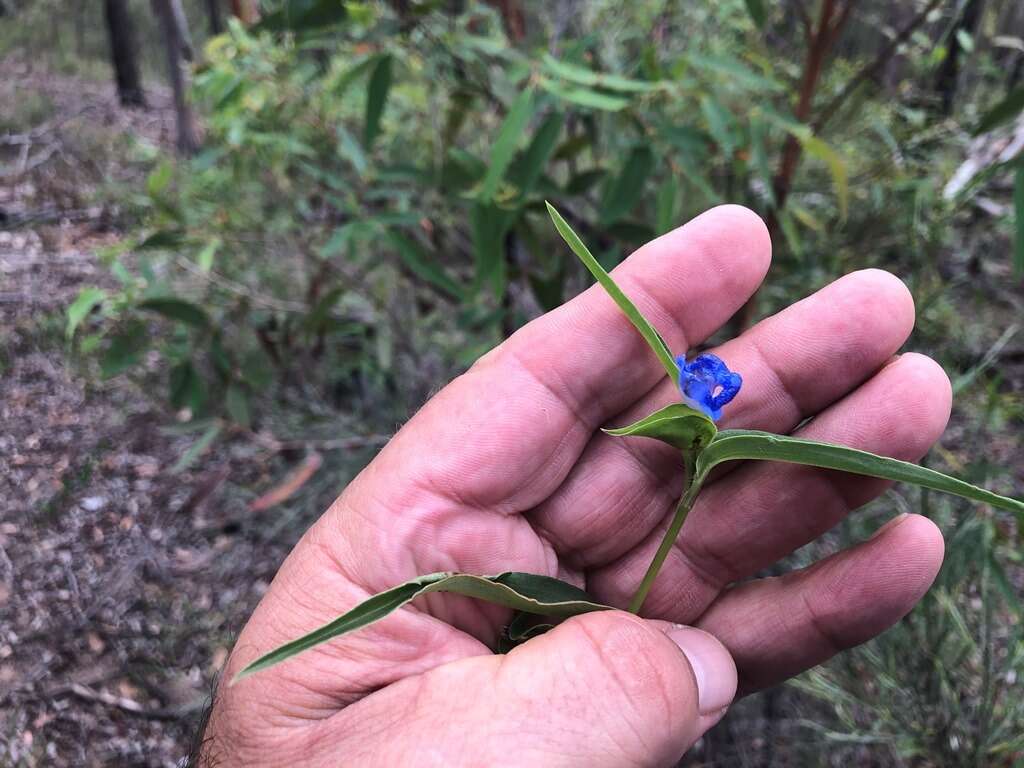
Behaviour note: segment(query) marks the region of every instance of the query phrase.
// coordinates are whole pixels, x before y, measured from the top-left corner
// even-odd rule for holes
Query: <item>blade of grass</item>
[[[550,202],[546,203],[549,214],[558,232],[576,255],[610,296],[638,331],[657,356],[672,380],[678,385],[680,374],[679,369],[672,354],[664,340],[597,261],[579,237]]]

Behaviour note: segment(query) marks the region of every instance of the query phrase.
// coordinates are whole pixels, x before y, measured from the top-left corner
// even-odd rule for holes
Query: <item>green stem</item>
[[[687,461],[688,474],[687,479],[688,487],[678,505],[670,525],[663,538],[656,553],[631,601],[628,609],[631,613],[638,614],[665,560],[675,541],[700,490],[700,484],[693,482],[694,478],[691,462]]]

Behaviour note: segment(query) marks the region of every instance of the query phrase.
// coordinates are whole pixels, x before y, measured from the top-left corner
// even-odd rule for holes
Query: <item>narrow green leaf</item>
[[[514,164],[509,173],[509,180],[519,188],[521,197],[530,193],[540,178],[554,150],[564,122],[564,113],[554,112],[547,116],[538,128],[521,159]]]
[[[168,373],[168,379],[169,401],[174,408],[190,408],[194,413],[199,411],[206,398],[206,388],[204,383],[190,360],[184,360],[174,365]]]
[[[668,178],[659,186],[656,196],[656,234],[660,235],[668,232],[676,227],[677,219],[678,182],[673,178]]]
[[[1024,524],[1024,501],[1002,496],[928,468],[843,446],[823,443],[759,431],[725,430],[718,433],[716,437],[699,456],[697,462],[697,483],[702,483],[713,468],[726,461],[741,460],[766,460],[787,462],[836,470],[901,482],[905,482],[985,503],[1014,512]]]
[[[1024,110],[1024,86],[1019,86],[1008,93],[1006,97],[985,113],[974,131],[974,135],[985,133],[1011,120]]]
[[[246,428],[251,427],[251,420],[248,393],[238,384],[233,382],[228,385],[225,397],[225,407],[233,422]]]
[[[511,647],[523,643],[532,638],[540,635],[554,628],[554,625],[543,621],[538,621],[536,615],[524,612],[518,612],[509,624],[505,631]]]
[[[757,27],[760,28],[764,26],[766,19],[766,13],[763,0],[745,0],[745,4],[748,12]]]
[[[614,74],[596,72],[580,65],[563,62],[556,59],[549,54],[545,54],[542,61],[545,69],[551,74],[579,85],[629,93],[641,93],[659,90],[665,88],[666,84],[633,79]]]
[[[464,295],[461,288],[444,270],[437,262],[435,257],[425,251],[419,243],[399,233],[392,231],[387,236],[389,241],[393,246],[404,266],[415,275],[454,298],[459,299]]]
[[[783,91],[785,87],[782,83],[754,72],[741,61],[733,57],[704,55],[693,53],[687,55],[687,59],[694,67],[720,75],[726,83],[734,84],[758,93]]]
[[[149,339],[145,324],[137,320],[131,320],[121,330],[112,337],[100,360],[101,375],[105,379],[118,375],[140,362],[143,352],[149,347]]]
[[[174,250],[181,246],[184,241],[184,234],[176,230],[159,230],[152,233],[138,244],[134,250]]]
[[[610,226],[635,207],[644,189],[654,165],[654,155],[649,146],[642,145],[634,148],[630,153],[621,171],[612,181],[603,197],[599,214],[603,226]]]
[[[388,53],[378,59],[369,80],[365,112],[364,137],[364,144],[369,150],[380,131],[380,124],[386,102],[392,83],[392,58]]]
[[[170,470],[170,474],[176,474],[182,471],[188,467],[201,455],[206,451],[219,435],[223,429],[223,425],[219,421],[211,424],[195,442],[180,457]]]
[[[1019,277],[1024,276],[1024,162],[1018,164],[1014,177],[1014,188],[1013,192],[1014,210],[1015,236],[1014,261],[1014,274]]]
[[[376,65],[378,58],[376,55],[370,55],[360,61],[339,75],[333,82],[330,87],[330,91],[340,100],[350,85],[356,80],[369,71]]]
[[[361,176],[365,175],[368,165],[368,160],[363,148],[352,134],[344,127],[344,126],[339,125],[336,130],[336,134],[338,141],[337,150],[338,156],[349,162],[355,170]]]
[[[192,303],[178,298],[170,297],[158,297],[145,300],[137,305],[139,309],[155,312],[171,319],[180,321],[198,328],[204,328],[210,325],[209,318],[203,309]]]
[[[848,212],[849,200],[849,189],[847,165],[839,153],[819,138],[814,136],[805,136],[800,140],[806,153],[825,162],[832,176],[837,198],[841,218],[845,220]]]
[[[629,98],[621,96],[608,94],[581,87],[569,86],[542,76],[538,78],[538,83],[545,91],[567,102],[588,108],[614,112],[624,109],[630,102]]]
[[[607,171],[602,168],[595,168],[579,172],[570,177],[566,183],[565,188],[566,192],[574,196],[583,195],[607,175]]]
[[[733,131],[735,120],[731,112],[718,101],[710,96],[706,95],[701,98],[700,107],[708,126],[709,133],[722,150],[728,159],[734,154],[736,147],[736,141]]]
[[[508,572],[493,576],[480,576],[460,573],[442,572],[419,577],[373,596],[339,617],[302,637],[284,644],[255,660],[233,677],[232,684],[259,671],[266,669],[322,643],[367,626],[388,616],[421,595],[443,592],[466,596],[528,613],[564,618],[593,611],[606,610],[610,607],[593,601],[587,593],[572,585],[550,577],[516,572]]]
[[[512,159],[519,141],[522,136],[533,109],[533,89],[529,87],[522,91],[512,105],[500,129],[492,150],[490,163],[483,181],[480,193],[480,201],[485,202],[492,200]]]
[[[582,241],[551,203],[546,203],[549,214],[558,232],[565,241],[640,333],[649,346],[658,357],[671,379],[678,385],[680,373],[673,356],[664,340],[617,285],[611,277],[597,261]]]
[[[717,428],[712,420],[698,411],[682,403],[673,403],[628,426],[615,429],[602,429],[605,433],[614,436],[634,436],[658,439],[684,452],[693,453],[699,452],[713,441],[717,432]]]
[[[472,209],[470,218],[472,239],[476,261],[476,273],[474,283],[476,289],[488,284],[494,291],[496,296],[500,297],[504,295],[506,277],[505,260],[505,239],[512,217],[510,213],[494,205],[477,202]]]
[[[165,160],[158,165],[148,176],[146,182],[146,189],[149,196],[155,198],[167,187],[172,177],[173,167],[169,161]]]
[[[952,391],[955,399],[959,394],[971,386],[978,377],[989,369],[997,362],[1002,351],[1018,332],[1021,327],[1017,324],[1013,324],[1006,329],[989,349],[978,363],[952,381]]]
[[[94,308],[101,304],[107,298],[107,292],[100,288],[90,286],[82,289],[76,298],[66,310],[67,321],[65,331],[66,336],[69,340],[74,336],[75,330]]]
[[[213,265],[213,260],[222,243],[220,237],[215,237],[206,244],[196,256],[196,262],[202,272],[209,273]]]

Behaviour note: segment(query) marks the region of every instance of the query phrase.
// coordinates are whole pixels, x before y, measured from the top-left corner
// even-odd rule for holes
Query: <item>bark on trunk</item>
[[[253,24],[259,20],[259,12],[256,0],[231,0],[232,11],[235,16],[246,26]]]
[[[108,33],[111,58],[120,103],[127,107],[145,108],[146,103],[139,72],[134,28],[127,4],[127,0],[105,0],[105,20]]]
[[[187,154],[195,152],[199,145],[196,129],[187,95],[187,75],[186,60],[191,54],[187,29],[182,28],[185,19],[179,0],[151,0],[153,9],[158,19],[164,40],[170,81],[174,98],[177,127],[177,145],[180,152]]]
[[[962,53],[958,33],[962,31],[973,37],[983,10],[983,0],[968,0],[951,32],[946,43],[947,54],[940,66],[936,75],[935,87],[941,98],[941,114],[948,116],[953,112],[960,71],[960,60]]]
[[[208,24],[210,35],[215,36],[224,32],[224,26],[220,4],[220,0],[206,0],[206,5],[208,17]]]

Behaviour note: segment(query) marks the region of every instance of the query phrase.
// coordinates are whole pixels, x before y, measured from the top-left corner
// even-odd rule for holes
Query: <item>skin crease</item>
[[[884,491],[885,483],[802,467],[752,462],[719,474],[702,494],[638,618],[618,611],[576,617],[503,657],[489,651],[509,613],[459,597],[434,594],[376,624],[217,691],[199,765],[672,765],[724,712],[734,695],[774,684],[880,632],[906,614],[932,583],[943,558],[943,540],[933,523],[917,515],[901,517],[870,540],[806,569],[772,579],[749,580],[753,574],[823,534],[852,510]],[[446,569],[482,573],[521,570],[570,579],[612,605],[624,607],[658,544],[680,490],[672,452],[654,441],[608,438],[598,428],[619,426],[679,399],[654,356],[608,297],[596,286],[520,330],[438,394],[406,425],[297,544],[241,634],[224,672],[225,681],[261,654],[336,617],[370,595],[420,574]],[[913,327],[914,309],[908,290],[891,274],[872,270],[847,275],[713,351],[745,380],[719,425],[796,433],[916,461],[941,434],[950,413],[950,383],[936,363],[915,353],[894,357]],[[755,214],[738,206],[721,206],[641,248],[614,271],[615,279],[678,353],[694,348],[741,307],[767,274],[771,250],[765,226]]]

